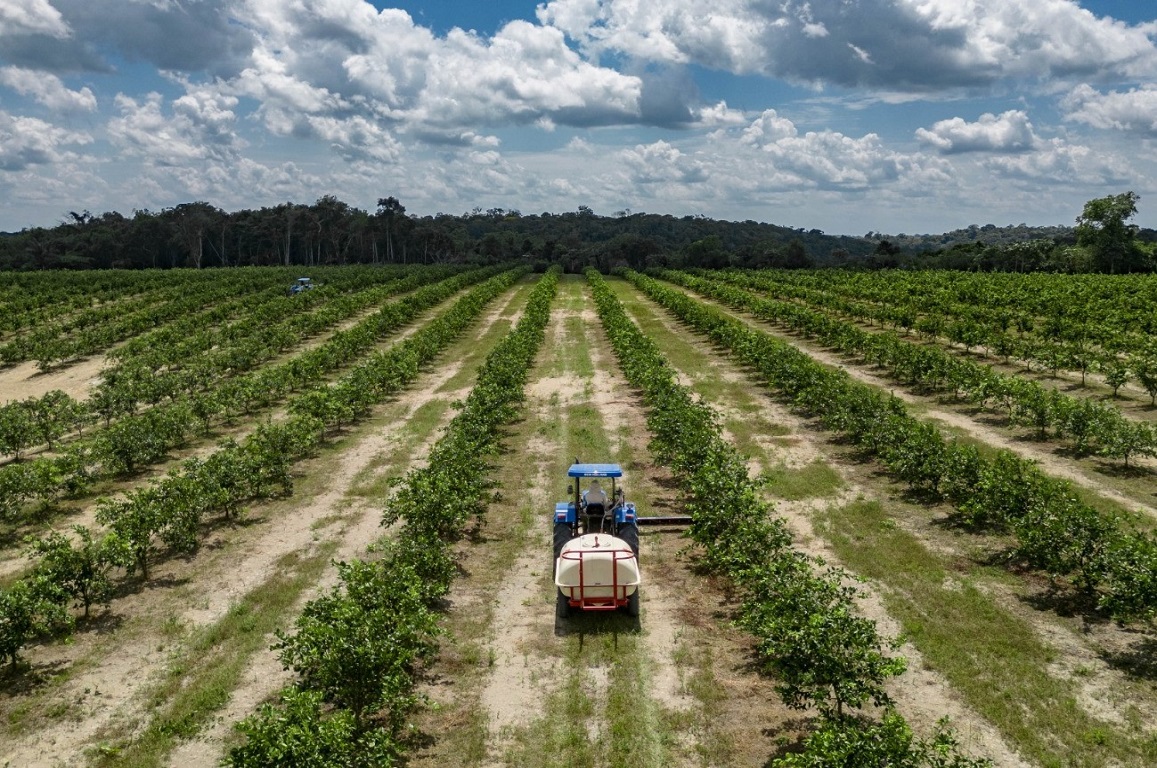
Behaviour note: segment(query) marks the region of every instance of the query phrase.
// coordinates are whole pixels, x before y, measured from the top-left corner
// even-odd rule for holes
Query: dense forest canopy
[[[397,197],[381,198],[374,213],[358,209],[329,194],[310,205],[295,203],[229,213],[206,202],[185,203],[159,212],[135,211],[130,218],[114,211],[98,215],[72,212],[59,226],[0,235],[0,270],[210,267],[250,265],[302,265],[372,263],[500,262],[518,258],[563,265],[566,269],[665,266],[788,268],[839,266],[866,268],[908,267],[1022,271],[1107,272],[1153,271],[1157,232],[1128,226],[1137,198],[1132,192],[1089,202],[1076,227],[972,227],[942,236],[887,236],[872,232],[862,237],[849,237],[752,221],[732,222],[693,216],[680,217],[624,211],[602,217],[583,205],[576,212],[524,214],[516,210],[478,208],[461,215],[410,216]]]

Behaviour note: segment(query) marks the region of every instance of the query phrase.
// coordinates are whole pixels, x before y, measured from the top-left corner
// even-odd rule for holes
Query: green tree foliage
[[[1140,252],[1135,243],[1137,227],[1128,223],[1131,218],[1136,215],[1139,196],[1130,191],[1088,201],[1077,220],[1077,235],[1079,244],[1089,247],[1093,250],[1099,268],[1110,273],[1134,271],[1138,266]]]
[[[476,385],[431,452],[427,466],[409,473],[383,518],[399,525],[396,534],[378,549],[378,560],[339,565],[340,585],[306,607],[291,634],[279,634],[282,661],[301,675],[297,686],[284,694],[280,706],[267,707],[238,727],[249,736],[246,743],[230,752],[230,765],[302,764],[394,765],[402,727],[420,698],[415,688],[420,665],[436,651],[437,617],[434,611],[456,574],[450,546],[491,494],[487,457],[497,449],[502,425],[516,415],[529,370],[543,337],[558,279],[557,269],[540,279],[517,326],[492,351],[481,368]],[[485,292],[461,300],[444,318],[408,340],[409,355],[438,348],[460,333],[485,303]],[[416,358],[410,358],[409,377],[417,374]],[[509,279],[493,285],[510,286]]]
[[[1129,370],[1151,398],[1151,405],[1157,405],[1157,351],[1150,348],[1131,354],[1128,359]]]
[[[904,732],[893,739],[888,757],[898,765],[920,765],[922,742],[914,742],[901,717],[880,725],[848,716],[846,711],[871,703],[888,706],[887,681],[904,670],[904,659],[889,655],[891,648],[879,635],[875,624],[855,613],[856,590],[846,575],[794,550],[783,524],[759,498],[742,457],[723,439],[715,415],[679,384],[654,343],[625,315],[621,305],[598,274],[588,270],[599,315],[628,381],[642,390],[656,458],[670,465],[688,497],[687,508],[693,518],[691,536],[705,552],[703,562],[712,570],[731,577],[744,598],[738,622],[758,638],[758,662],[776,677],[778,693],[790,707],[815,707],[822,715],[817,744],[831,731],[854,743],[874,742],[885,727]],[[710,325],[716,314],[677,291],[658,295],[658,289],[650,294],[662,303],[678,301],[684,320],[695,326]],[[738,326],[718,328],[717,342],[740,343]],[[820,746],[812,754],[834,756],[833,748]],[[818,759],[805,765],[838,765]]]
[[[329,710],[320,692],[291,687],[283,690],[278,703],[263,705],[260,711],[234,726],[245,736],[245,742],[231,750],[223,762],[232,768],[267,768],[271,766],[294,766],[300,768],[377,768],[396,764],[400,748],[385,731],[360,731],[352,713],[343,709]]]
[[[120,537],[110,533],[96,539],[88,528],[76,525],[73,530],[76,540],[55,531],[46,537],[32,539],[29,543],[30,554],[37,559],[34,571],[36,576],[57,587],[83,607],[84,617],[88,619],[91,604],[107,605],[113,593],[114,585],[109,574],[113,567],[125,564],[128,553]]]
[[[764,665],[779,681],[775,688],[789,707],[801,709],[813,707],[830,720],[842,717],[847,708],[860,708],[870,701],[877,706],[892,704],[885,687],[888,680],[906,670],[903,658],[888,656],[873,622],[855,614],[856,588],[844,585],[850,575],[835,569],[815,574],[814,565],[805,557],[795,553],[778,557],[745,582],[748,589],[740,623],[759,638],[759,652]]]
[[[909,415],[901,402],[851,379],[844,371],[827,369],[797,348],[755,329],[647,276],[628,272],[628,277],[644,292],[711,339],[733,351],[799,407],[884,461],[913,487],[936,490],[959,508],[962,518],[975,525],[1010,531],[1015,535],[1015,552],[1024,563],[1056,577],[1067,577],[1074,586],[1096,597],[1098,604],[1119,621],[1145,619],[1157,613],[1157,597],[1153,577],[1137,564],[1150,563],[1157,539],[1150,533],[1136,531],[1130,519],[1100,512],[1081,501],[1069,482],[1049,478],[1031,463],[1002,450],[988,461],[945,440],[938,430]],[[1012,393],[1012,411],[1042,430],[1048,426],[1078,434],[1078,440],[1123,460],[1155,450],[1157,438],[1149,424],[1124,420],[1117,411],[1096,403],[1077,408],[1054,392],[1036,395],[1033,382],[1021,382],[1028,396]],[[789,302],[751,304],[751,294],[727,286],[715,287],[666,271],[662,275],[772,320],[798,322],[800,329],[837,345],[857,338],[867,344],[869,335],[859,336],[845,324]],[[966,472],[962,482],[945,482],[947,473]],[[991,376],[976,379],[986,389]]]
[[[47,443],[50,450],[55,448],[56,440],[82,425],[88,417],[87,407],[60,390],[53,390],[38,398],[29,398],[24,403],[36,427],[36,438]]]
[[[0,407],[0,452],[11,455],[18,459],[26,449],[36,444],[39,438],[39,432],[34,413],[25,402],[18,402]]]
[[[0,239],[0,269],[75,269],[204,267],[260,265],[496,263],[526,258],[563,265],[575,272],[590,264],[605,268],[625,265],[640,268],[664,262],[698,242],[715,238],[719,246],[703,254],[719,263],[728,263],[734,254],[740,264],[806,265],[810,262],[831,263],[833,258],[852,259],[870,254],[875,242],[856,237],[831,236],[819,231],[749,221],[732,222],[697,216],[676,216],[640,213],[601,216],[585,205],[573,212],[532,214],[498,208],[478,208],[460,215],[413,216],[395,196],[379,197],[376,210],[365,212],[327,194],[311,204],[293,203],[226,213],[205,202],[187,203],[160,211],[136,211],[131,220],[114,213],[101,216],[82,215],[56,228],[32,228]],[[64,359],[72,353],[62,345],[54,359]],[[705,266],[708,262],[690,261],[692,266]]]
[[[13,667],[19,662],[19,652],[30,639],[68,627],[71,622],[60,598],[60,593],[52,583],[39,578],[21,580],[0,591],[0,661],[8,660]]]
[[[888,710],[879,723],[838,720],[826,720],[805,742],[803,751],[776,759],[771,765],[781,768],[912,768],[991,768],[993,761],[983,758],[971,758],[960,753],[957,739],[943,720],[938,725],[935,734],[928,740],[916,738],[902,716],[893,710]]]

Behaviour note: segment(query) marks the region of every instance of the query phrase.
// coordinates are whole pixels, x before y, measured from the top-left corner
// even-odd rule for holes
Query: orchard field
[[[517,267],[314,267],[315,291],[285,295],[297,273],[284,268],[5,274],[0,295],[0,763],[15,766],[409,765],[416,766],[1144,766],[1157,764],[1157,406],[1157,281],[1149,277],[896,272],[674,271],[568,274]],[[566,497],[566,468],[575,459],[623,464],[627,496],[644,515],[691,514],[691,529],[646,528],[641,532],[642,616],[590,614],[557,619],[550,561],[552,504]]]

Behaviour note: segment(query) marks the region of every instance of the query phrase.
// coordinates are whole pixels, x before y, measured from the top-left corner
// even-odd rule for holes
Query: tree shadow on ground
[[[1105,650],[1100,653],[1100,657],[1111,667],[1121,672],[1131,678],[1150,681],[1157,681],[1157,638],[1145,635],[1138,637],[1135,641],[1131,642],[1125,650],[1117,651]]]
[[[1086,627],[1097,625],[1106,625],[1112,621],[1099,607],[1096,595],[1059,582],[1051,582],[1039,575],[1036,580],[1043,582],[1038,591],[1020,596],[1019,601],[1039,611],[1050,612],[1060,617],[1080,619]],[[1031,578],[1032,572],[1023,572],[1022,577]]]
[[[31,693],[49,684],[70,666],[70,660],[61,659],[49,662],[37,663],[20,661],[15,664],[5,663],[0,669],[0,697],[12,699]]]
[[[116,613],[107,608],[99,610],[94,605],[87,619],[78,617],[76,624],[76,631],[95,634],[101,636],[110,635],[116,632],[125,622],[125,618],[122,614]]]
[[[801,716],[789,718],[774,726],[762,729],[761,734],[775,745],[773,750],[764,763],[761,768],[772,768],[777,761],[790,754],[797,754],[803,752],[806,740],[811,730],[815,717]]]
[[[1127,466],[1124,463],[1099,460],[1095,462],[1096,467],[1096,471],[1100,474],[1119,479],[1148,479],[1153,478],[1156,473],[1150,468],[1131,464]]]

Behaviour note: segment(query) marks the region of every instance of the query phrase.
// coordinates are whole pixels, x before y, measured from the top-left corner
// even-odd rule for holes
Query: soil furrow
[[[381,508],[369,509],[367,503],[347,500],[346,495],[364,469],[390,448],[396,419],[406,419],[428,399],[451,396],[433,394],[443,383],[460,372],[467,362],[476,367],[484,356],[480,342],[489,328],[499,322],[515,297],[511,297],[484,313],[471,337],[453,346],[422,383],[379,410],[380,415],[296,470],[296,495],[258,506],[240,526],[217,528],[192,559],[169,559],[157,564],[144,589],[115,600],[112,610],[97,622],[97,631],[78,633],[75,644],[56,644],[28,652],[35,670],[48,677],[67,671],[58,681],[32,693],[31,707],[38,712],[64,711],[65,716],[39,717],[36,728],[13,734],[3,755],[15,765],[77,765],[84,762],[83,750],[111,729],[138,728],[149,719],[143,694],[161,676],[193,630],[217,622],[237,600],[271,576],[285,554],[315,551],[328,540],[339,558],[359,553],[382,532],[377,523]],[[4,709],[27,703],[13,698]],[[125,615],[124,627],[115,628]]]

